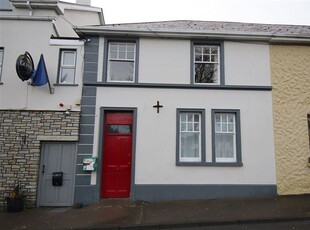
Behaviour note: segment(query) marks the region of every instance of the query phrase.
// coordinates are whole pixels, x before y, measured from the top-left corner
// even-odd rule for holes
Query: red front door
[[[103,160],[102,164],[103,166],[101,186],[101,197],[106,198],[124,198],[129,197],[130,193],[131,177],[131,170],[132,148],[132,137],[133,113],[127,112],[107,112],[105,115],[104,131],[103,156]]]

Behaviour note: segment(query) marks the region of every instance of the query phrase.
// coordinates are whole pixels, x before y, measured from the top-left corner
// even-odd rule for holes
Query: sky
[[[257,23],[279,24],[310,25],[310,0],[91,0],[91,5],[99,7],[103,9],[106,24],[128,23],[139,22],[163,21],[172,20],[192,20],[215,21],[248,22]],[[75,2],[75,0],[64,0],[62,1]]]

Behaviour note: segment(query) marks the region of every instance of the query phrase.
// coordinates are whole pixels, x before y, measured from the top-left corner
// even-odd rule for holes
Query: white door
[[[72,206],[74,197],[74,180],[76,160],[76,143],[43,143],[42,150],[41,162],[40,167],[40,182],[38,202],[38,206]],[[62,179],[62,186],[58,183],[53,182],[53,173],[58,175],[61,173],[63,174]]]

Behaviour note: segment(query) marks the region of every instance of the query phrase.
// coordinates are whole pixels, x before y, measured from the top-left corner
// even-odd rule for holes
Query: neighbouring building
[[[66,3],[56,0],[47,0],[43,1],[33,0],[1,0],[0,7],[0,166],[0,205],[4,204],[4,196],[18,184],[20,184],[27,197],[26,202],[27,207],[42,206],[59,206],[64,205],[71,206],[74,202],[74,193],[77,155],[76,150],[79,137],[80,108],[82,89],[82,81],[84,57],[84,45],[85,39],[80,39],[74,30],[72,26],[93,25],[104,25],[104,20],[101,8],[92,7],[88,5]],[[32,86],[30,81],[21,81],[16,72],[17,58],[26,52],[28,60],[33,59],[35,69],[39,72],[39,66],[36,68],[42,53],[50,84],[50,90],[47,84],[42,86]],[[52,177],[54,172],[63,172],[64,185],[60,188],[52,185]],[[22,60],[18,65],[25,65]]]
[[[273,108],[275,141],[276,165],[277,171],[277,184],[278,194],[283,195],[310,194],[310,157],[309,145],[310,137],[310,76],[310,49],[309,45],[310,31],[310,27],[298,27],[300,30],[300,43],[298,38],[291,42],[283,44],[271,45],[270,48],[271,74],[273,90]]]

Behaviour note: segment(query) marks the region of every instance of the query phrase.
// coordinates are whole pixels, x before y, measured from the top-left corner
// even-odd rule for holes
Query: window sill
[[[77,84],[52,84],[55,86],[67,86],[71,87],[74,86],[72,87],[79,86],[78,84]]]
[[[178,162],[177,161],[176,166],[198,166],[215,167],[242,167],[243,165],[243,163],[242,162],[230,163],[220,163],[204,162]]]

